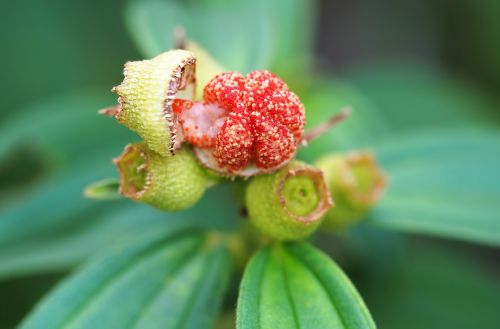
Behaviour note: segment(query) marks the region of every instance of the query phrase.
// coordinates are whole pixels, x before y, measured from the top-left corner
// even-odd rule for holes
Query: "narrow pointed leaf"
[[[117,245],[108,253],[96,258],[62,283],[40,303],[21,325],[21,328],[94,328],[98,327],[117,328],[209,328],[213,322],[228,280],[229,266],[229,255],[224,248],[215,246],[209,247],[204,243],[205,238],[187,225],[177,223],[168,230],[155,229],[136,238],[133,242]]]
[[[87,198],[99,200],[110,200],[122,198],[119,192],[119,187],[120,183],[118,178],[109,178],[107,179],[101,180],[91,184],[84,189],[84,194]]]
[[[337,265],[325,255],[307,243],[299,242],[298,243],[278,244],[261,250],[252,258],[245,272],[240,288],[237,311],[237,329],[266,328],[295,328],[299,329],[314,328],[375,328],[373,321],[361,298],[349,280]]]
[[[84,198],[81,194],[81,187],[90,179],[83,179],[78,186],[62,184],[48,197],[41,196],[37,202],[30,204],[30,208],[36,209],[37,217],[29,216],[27,210],[19,209],[4,217],[0,223],[0,279],[22,275],[68,270],[86,260],[94,254],[111,246],[122,238],[135,235],[138,231],[152,226],[161,227],[173,220],[186,221],[198,227],[225,230],[238,224],[239,209],[236,200],[229,202],[226,207],[218,207],[219,200],[233,200],[233,191],[228,184],[220,184],[212,188],[194,207],[179,213],[165,213],[143,204],[137,204],[128,199],[99,202]]]

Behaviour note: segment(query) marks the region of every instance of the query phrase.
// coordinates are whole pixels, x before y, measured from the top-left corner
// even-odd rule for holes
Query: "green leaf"
[[[431,131],[395,138],[380,146],[377,150],[382,167],[387,171],[389,178],[388,192],[369,217],[369,222],[409,232],[414,232],[466,240],[485,244],[500,245],[500,222],[497,217],[500,212],[500,171],[500,135],[497,131],[478,130],[439,132]]]
[[[371,263],[365,268],[359,269],[356,283],[377,323],[381,328],[394,329],[421,329],[496,328],[500,320],[498,309],[498,302],[500,294],[500,282],[490,263],[484,262],[478,252],[470,253],[471,249],[461,248],[456,243],[449,248],[428,240],[424,240],[406,247],[396,263],[386,265],[386,271],[379,275],[373,273]]]
[[[391,131],[405,131],[424,128],[452,128],[459,127],[465,124],[477,123],[492,124],[494,119],[498,123],[498,102],[471,84],[435,71],[428,67],[405,63],[397,64],[392,63],[374,65],[360,69],[348,75],[347,79],[357,87],[376,106],[378,114],[383,115]]]
[[[345,82],[334,80],[319,79],[312,84],[305,92],[302,100],[305,106],[307,120],[306,131],[322,123],[346,106],[352,106],[352,112],[351,116],[319,137],[308,145],[300,150],[299,156],[308,161],[313,161],[322,155],[329,152],[350,150],[372,144],[374,140],[379,139],[387,130],[383,115],[377,112],[376,107],[353,86]]]
[[[251,70],[268,66],[270,59],[271,40],[269,35],[270,21],[263,11],[260,2],[243,2],[235,4],[211,4],[203,3],[193,4],[188,2],[149,0],[141,1],[133,0],[128,3],[125,14],[126,22],[133,39],[144,56],[151,57],[174,47],[173,32],[176,27],[183,26],[186,31],[187,38],[195,41],[210,52],[218,62],[230,70],[247,72]]]
[[[94,328],[98,327],[115,328],[209,328],[213,322],[227,284],[230,269],[229,254],[225,248],[206,243],[202,235],[194,231],[188,226],[178,222],[167,229],[155,229],[138,236],[133,242],[118,244],[108,253],[93,260],[62,283],[41,302],[19,327],[24,328]]]
[[[102,180],[98,181],[91,184],[84,189],[84,195],[90,199],[103,200],[110,200],[122,198],[119,192],[120,181],[116,178],[109,178]]]
[[[64,163],[74,164],[80,161],[88,161],[90,157],[96,157],[107,151],[112,150],[121,151],[120,145],[137,135],[135,135],[119,125],[115,120],[98,115],[98,110],[116,102],[116,100],[110,92],[108,87],[104,89],[92,89],[79,91],[45,100],[30,107],[25,108],[0,126],[0,157],[19,146],[27,143],[35,145],[45,152],[50,159],[57,164]]]
[[[311,66],[314,35],[314,25],[315,4],[307,0],[279,0],[269,1],[263,0],[249,1],[200,1],[193,3],[183,1],[131,0],[126,11],[126,22],[133,39],[144,56],[152,57],[174,46],[173,29],[178,26],[185,26],[187,38],[201,44],[205,48],[227,69],[245,72],[257,69],[270,69],[291,84],[293,89],[304,85]]]
[[[325,255],[310,245],[302,242],[297,243],[279,244],[261,250],[252,258],[245,272],[240,288],[237,311],[237,329],[266,328],[357,328],[376,328],[362,300],[349,280],[337,265]]]
[[[84,261],[94,254],[111,246],[122,238],[135,235],[137,231],[148,227],[162,225],[173,220],[182,220],[202,228],[225,230],[235,229],[238,224],[239,212],[237,200],[234,200],[233,191],[229,184],[220,184],[212,188],[193,208],[177,213],[165,213],[142,204],[138,204],[128,200],[116,200],[104,203],[85,199],[81,194],[81,187],[90,180],[84,176],[77,184],[65,176],[64,181],[68,179],[70,184],[55,184],[54,190],[47,195],[43,189],[37,200],[27,202],[28,208],[19,207],[6,214],[0,222],[0,279],[22,275],[59,271],[69,269]],[[225,207],[220,207],[220,200],[230,200]],[[31,213],[38,213],[35,218]],[[55,213],[50,210],[57,209]]]

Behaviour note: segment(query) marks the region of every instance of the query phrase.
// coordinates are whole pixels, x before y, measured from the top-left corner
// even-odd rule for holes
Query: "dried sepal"
[[[191,150],[185,147],[178,150],[175,156],[169,157],[163,157],[149,149],[144,142],[127,145],[121,155],[113,160],[120,174],[120,193],[124,196],[131,199],[149,204],[157,208],[168,211],[176,211],[188,208],[195,204],[202,196],[208,185],[213,183],[206,175],[204,169],[199,166]]]
[[[361,219],[365,213],[379,201],[383,195],[387,184],[387,178],[383,171],[377,164],[374,154],[370,152],[351,152],[346,154],[330,155],[325,156],[319,159],[316,164],[319,168],[323,170],[329,189],[333,197],[336,201],[336,207],[328,212],[326,216],[325,224],[330,227],[338,229],[344,228]]]
[[[175,98],[193,99],[195,90],[195,66],[196,60],[194,54],[185,50],[171,50],[149,60],[131,62],[125,63],[123,83],[113,88],[113,92],[117,93],[119,106],[115,111],[108,110],[118,121],[141,136],[152,150],[164,156],[173,154],[180,144],[182,138],[178,136],[178,119],[172,108],[172,104]]]
[[[297,161],[292,161],[286,166],[271,174],[253,177],[248,184],[245,198],[249,216],[257,228],[270,237],[280,240],[293,240],[302,239],[314,232],[321,222],[323,217],[333,204],[327,185],[320,170]]]

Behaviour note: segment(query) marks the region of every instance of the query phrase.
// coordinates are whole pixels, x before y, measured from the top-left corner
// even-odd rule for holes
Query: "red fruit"
[[[254,71],[246,76],[233,72],[227,72],[216,76],[205,86],[203,98],[205,103],[189,103],[178,100],[174,103],[174,111],[178,111],[183,130],[185,140],[200,148],[213,148],[213,156],[216,162],[212,167],[219,171],[237,174],[243,170],[252,162],[262,171],[270,171],[283,165],[292,158],[301,139],[305,122],[304,107],[296,95],[289,90],[287,85],[273,74],[267,71]]]

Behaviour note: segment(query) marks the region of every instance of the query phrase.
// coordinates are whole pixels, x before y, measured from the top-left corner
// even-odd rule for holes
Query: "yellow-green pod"
[[[177,117],[172,108],[173,100],[177,97],[187,99],[194,99],[195,85],[195,57],[192,52],[184,50],[171,50],[149,60],[129,62],[125,64],[123,81],[120,85],[113,88],[113,92],[117,93],[119,105],[115,112],[111,113],[122,124],[140,135],[152,150],[163,156],[174,154],[175,150],[180,147],[180,142]]]
[[[150,150],[144,142],[127,145],[122,154],[113,161],[118,168],[120,177],[120,193],[126,197],[141,202],[146,203],[157,208],[168,211],[179,211],[193,206],[203,195],[207,187],[211,182],[206,176],[204,170],[199,166],[191,149],[184,147],[178,150],[174,156],[168,157],[163,157]]]
[[[385,175],[376,162],[374,155],[368,152],[352,152],[347,154],[329,155],[322,157],[316,162],[316,166],[323,171],[331,194],[335,201],[336,207],[328,211],[324,224],[327,227],[335,229],[343,229],[360,220],[366,212],[378,202],[383,194],[386,184],[386,180]]]
[[[297,161],[292,161],[286,166],[271,174],[256,176],[251,179],[247,186],[245,198],[249,216],[255,226],[268,236],[280,240],[292,240],[303,239],[312,233],[319,225],[323,216],[332,206],[332,200],[321,171],[313,167]]]

